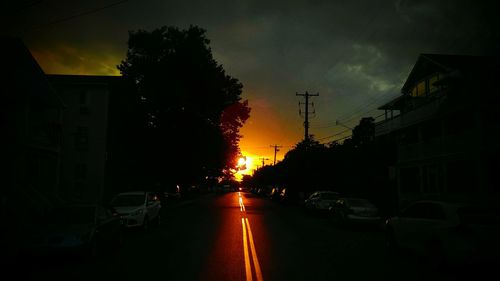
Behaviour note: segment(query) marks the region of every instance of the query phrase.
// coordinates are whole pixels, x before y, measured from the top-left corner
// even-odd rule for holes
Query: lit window
[[[422,97],[426,95],[425,82],[425,80],[418,83],[417,88],[417,96]]]
[[[429,93],[432,93],[438,90],[439,88],[439,86],[434,84],[439,81],[439,77],[437,73],[436,75],[432,76],[429,80]]]

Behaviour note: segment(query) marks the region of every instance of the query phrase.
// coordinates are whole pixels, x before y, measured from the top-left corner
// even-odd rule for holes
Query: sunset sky
[[[108,75],[119,75],[116,65],[125,57],[129,30],[150,30],[167,24],[184,28],[192,24],[206,29],[215,59],[223,65],[228,74],[240,80],[244,86],[243,98],[249,100],[252,115],[242,130],[241,148],[244,154],[252,158],[255,164],[261,164],[260,157],[270,158],[265,164],[272,164],[274,150],[270,146],[275,144],[283,146],[278,153],[278,160],[303,137],[303,120],[299,115],[299,98],[295,93],[319,93],[318,97],[313,98],[315,115],[311,121],[310,133],[323,143],[347,136],[349,132],[337,135],[347,128],[335,125],[337,120],[349,127],[354,127],[362,116],[380,116],[377,107],[399,95],[401,86],[420,53],[434,53],[492,55],[499,50],[499,18],[493,1],[407,1],[403,0],[381,1],[360,0],[342,1],[286,1],[229,1],[103,0],[64,0],[20,1],[8,0],[0,5],[5,33],[22,38],[46,73]]]

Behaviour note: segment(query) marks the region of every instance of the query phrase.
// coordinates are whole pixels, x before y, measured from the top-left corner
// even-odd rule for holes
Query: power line
[[[351,133],[350,135],[337,139],[334,140],[329,142],[330,143],[332,143],[347,139],[351,137],[352,135]],[[321,143],[324,144],[329,143],[327,142],[323,142],[325,143]]]
[[[352,131],[349,129],[342,131],[338,133],[325,137],[317,139],[319,141],[326,139],[327,139],[338,136],[339,135],[341,135],[349,131]]]
[[[97,8],[78,13],[70,16],[55,20],[47,22],[47,23],[32,27],[32,29],[37,29],[41,28],[45,26],[58,24],[61,23],[68,21],[84,16],[96,13],[109,8],[122,4],[129,1],[130,0],[121,0],[116,2]]]
[[[334,127],[338,125],[337,123],[340,119],[343,123],[348,123],[348,122],[361,116],[379,109],[377,107],[366,111],[362,111],[368,108],[378,102],[380,102],[384,99],[388,97],[391,97],[386,100],[390,100],[394,98],[392,95],[380,95],[372,100],[365,103],[359,106],[355,109],[349,113],[341,115],[337,120],[333,121],[328,121],[324,123],[317,124],[317,126],[310,126],[313,128],[322,129],[327,128]],[[381,102],[384,103],[386,102]]]

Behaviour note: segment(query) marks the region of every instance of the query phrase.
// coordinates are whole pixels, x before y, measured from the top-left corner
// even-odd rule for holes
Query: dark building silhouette
[[[0,133],[0,218],[5,226],[0,233],[0,260],[12,261],[12,257],[16,255],[21,243],[19,234],[23,233],[23,227],[34,222],[48,210],[62,202],[59,193],[61,187],[60,180],[61,154],[61,126],[63,103],[55,93],[46,78],[44,73],[21,40],[15,38],[1,37],[0,42],[0,51],[3,57],[0,78]]]
[[[1,188],[2,215],[28,218],[39,211],[50,207],[60,201],[58,195],[60,186],[59,177],[61,158],[61,123],[63,104],[59,97],[55,94],[44,73],[21,40],[14,38],[5,37],[1,39],[0,47],[3,58],[2,71],[0,75],[1,99],[0,125],[1,129],[1,163],[2,163],[0,184]]]
[[[102,199],[106,185],[105,180],[107,147],[108,111],[111,88],[121,78],[110,76],[61,75],[46,75],[52,86],[65,104],[62,121],[61,183],[60,196],[67,201],[92,202],[98,202]]]
[[[385,120],[375,124],[375,137],[395,140],[397,160],[391,172],[392,179],[397,182],[400,203],[426,197],[450,198],[457,197],[468,197],[472,195],[489,196],[499,193],[500,177],[500,126],[498,122],[500,101],[498,82],[500,66],[498,58],[477,56],[421,54],[401,90],[402,95],[379,108],[385,111]]]
[[[95,202],[106,201],[113,193],[131,189],[136,186],[140,176],[137,171],[139,166],[138,153],[140,146],[137,140],[141,138],[141,120],[138,110],[140,106],[139,97],[135,94],[133,85],[127,83],[123,77],[119,76],[61,75],[48,75],[49,80],[54,88],[66,105],[63,115],[62,132],[63,132],[61,182],[64,187],[61,196],[68,201]]]

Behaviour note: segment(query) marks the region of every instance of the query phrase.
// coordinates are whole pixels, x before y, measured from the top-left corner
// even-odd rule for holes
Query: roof
[[[496,81],[496,77],[500,72],[500,58],[495,56],[454,55],[440,54],[420,54],[416,62],[406,80],[401,90],[403,95],[396,98],[379,107],[378,110],[399,110],[404,104],[406,97],[404,94],[409,92],[413,87],[417,81],[433,73],[438,72],[449,76],[450,77],[459,73],[463,75],[478,78],[482,81]]]
[[[500,69],[500,61],[499,57],[491,56],[458,55],[439,54],[420,54],[415,64],[401,90],[402,93],[406,93],[414,86],[415,82],[423,78],[422,76],[426,76],[433,72],[450,73],[454,71],[457,71],[464,74],[475,75],[479,73],[486,74],[498,73]]]
[[[112,83],[121,81],[123,77],[121,76],[115,76],[93,75],[78,75],[56,74],[47,74],[48,80],[54,85],[65,84],[69,84],[73,85],[77,84],[82,85],[107,85]]]
[[[1,86],[5,89],[3,98],[18,100],[31,103],[33,102],[50,106],[60,107],[64,104],[55,93],[46,78],[45,74],[21,39],[13,37],[2,36],[0,39],[0,51],[3,56],[2,63],[2,67],[0,71]]]
[[[377,109],[382,110],[396,110],[400,109],[403,104],[404,106],[404,101],[406,98],[406,96],[402,95],[403,96],[396,97],[396,98],[377,108]]]

